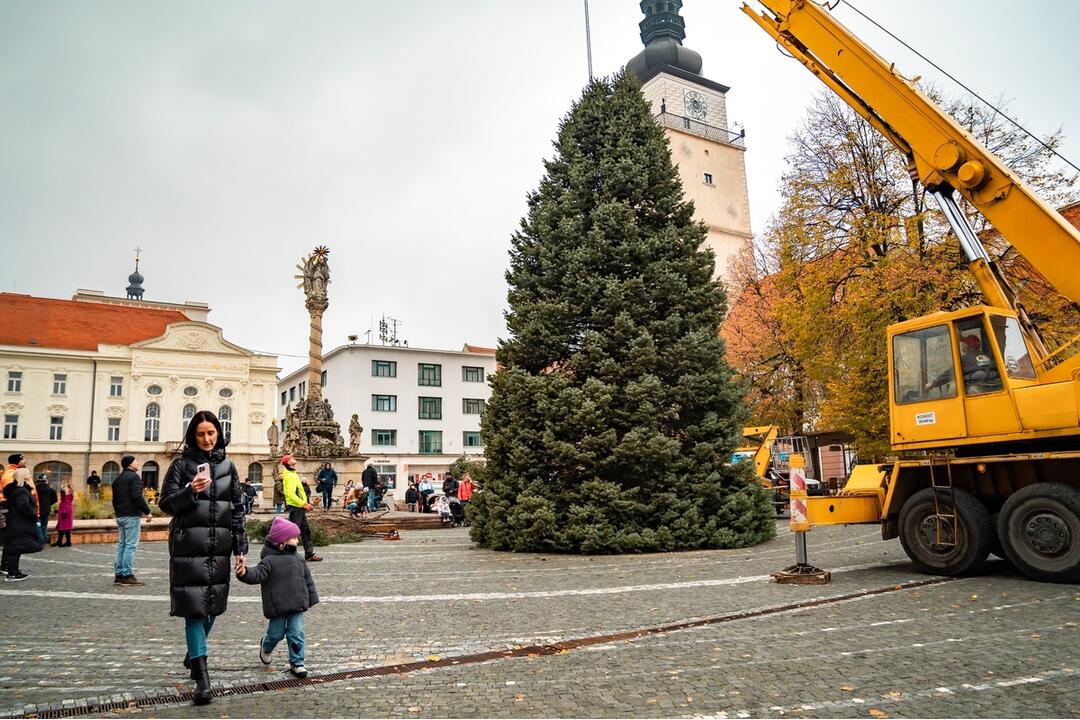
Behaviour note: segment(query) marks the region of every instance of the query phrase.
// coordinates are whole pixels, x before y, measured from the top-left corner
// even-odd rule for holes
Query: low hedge
[[[324,546],[335,544],[357,543],[362,541],[362,536],[354,533],[346,532],[331,534],[317,521],[308,520],[312,543],[316,546]],[[260,520],[248,519],[245,528],[251,545],[261,544],[265,539],[272,520]]]

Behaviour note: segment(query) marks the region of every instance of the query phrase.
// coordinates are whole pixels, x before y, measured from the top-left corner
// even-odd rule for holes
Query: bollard
[[[773,580],[779,583],[798,584],[827,584],[831,578],[830,573],[810,565],[808,561],[806,536],[810,528],[807,518],[807,498],[804,462],[800,455],[792,455],[789,479],[789,511],[790,515],[789,528],[795,536],[796,564],[772,574]]]

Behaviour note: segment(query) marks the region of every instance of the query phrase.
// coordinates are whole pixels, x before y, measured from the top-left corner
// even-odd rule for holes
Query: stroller
[[[456,527],[466,526],[467,522],[463,504],[456,497],[451,497],[448,501],[452,523]]]

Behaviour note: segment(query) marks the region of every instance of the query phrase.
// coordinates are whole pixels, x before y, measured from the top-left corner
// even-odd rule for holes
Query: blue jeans
[[[325,489],[322,491],[323,507],[328,509],[331,505],[333,489],[331,488],[329,489]]]
[[[304,666],[305,654],[304,625],[304,612],[296,612],[288,615],[275,617],[269,620],[268,626],[262,642],[262,650],[266,653],[270,653],[283,638],[287,638],[287,642],[290,666]]]
[[[283,503],[277,503],[275,506],[275,510],[277,514],[278,514],[282,513],[283,509]]]
[[[134,555],[140,541],[140,524],[141,518],[137,516],[116,517],[118,529],[118,537],[115,561],[114,563],[115,575],[123,577],[132,576]]]
[[[205,617],[185,618],[185,634],[188,654],[191,659],[207,656],[207,639],[215,620],[215,616]]]
[[[375,488],[369,488],[368,491],[367,507],[369,511],[374,512],[376,509],[376,500],[377,494]]]
[[[48,517],[44,517],[39,519],[39,528],[38,526],[40,540],[42,544],[46,543],[47,537],[47,533]]]

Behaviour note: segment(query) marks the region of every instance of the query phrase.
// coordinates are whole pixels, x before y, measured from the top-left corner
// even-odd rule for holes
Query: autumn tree
[[[713,279],[714,254],[703,245],[707,234],[685,199],[664,133],[654,120],[635,79],[594,80],[560,125],[553,156],[537,190],[528,196],[528,212],[512,241],[508,282],[508,339],[500,343],[492,393],[482,420],[486,462],[483,490],[471,504],[472,537],[483,546],[499,550],[607,553],[746,546],[769,538],[775,533],[771,505],[748,463],[730,463],[746,414],[717,330],[727,307],[723,285]]]

